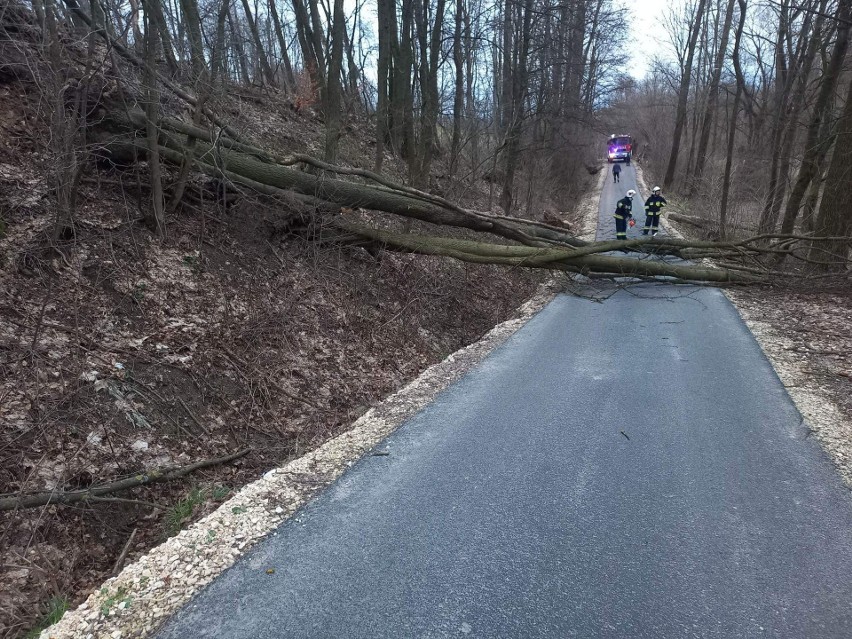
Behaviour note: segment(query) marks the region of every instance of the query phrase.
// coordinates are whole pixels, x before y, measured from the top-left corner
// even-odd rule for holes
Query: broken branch
[[[47,505],[52,503],[63,504],[69,504],[89,500],[114,493],[149,484],[177,479],[201,469],[230,462],[240,458],[249,453],[251,449],[245,449],[223,457],[203,460],[181,467],[167,467],[141,472],[130,477],[83,490],[73,491],[66,491],[56,490],[33,494],[0,497],[0,511],[30,508]]]

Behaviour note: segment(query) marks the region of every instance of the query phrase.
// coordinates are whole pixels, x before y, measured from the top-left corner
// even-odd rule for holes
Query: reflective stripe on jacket
[[[648,214],[655,215],[659,215],[661,210],[668,202],[661,196],[653,195],[648,198],[645,204],[645,209]]]
[[[613,216],[617,219],[624,219],[627,217],[632,217],[632,201],[629,197],[624,197],[617,202],[616,210]]]

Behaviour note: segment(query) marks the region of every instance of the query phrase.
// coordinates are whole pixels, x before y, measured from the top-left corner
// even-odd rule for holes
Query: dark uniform
[[[629,197],[624,197],[618,201],[614,215],[616,226],[616,238],[622,240],[627,240],[627,223],[628,219],[632,218],[632,199]]]
[[[616,163],[613,166],[613,171],[612,169],[614,182],[619,182],[620,180],[621,167],[620,164]]]
[[[660,216],[662,208],[668,203],[662,196],[654,194],[649,197],[645,203],[646,217],[645,226],[643,230],[643,235],[647,235],[650,230],[652,235],[656,235],[658,231]]]

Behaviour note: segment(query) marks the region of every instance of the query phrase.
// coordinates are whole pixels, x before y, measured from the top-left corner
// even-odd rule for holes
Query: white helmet
[[[654,186],[652,190],[653,193],[656,193],[662,190],[661,189],[659,186]]]
[[[630,198],[632,198],[635,194],[636,193],[635,190],[631,189],[627,191],[626,196]]]

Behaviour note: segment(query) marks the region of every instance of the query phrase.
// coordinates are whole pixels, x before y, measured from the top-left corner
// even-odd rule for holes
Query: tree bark
[[[686,55],[686,60],[681,80],[679,91],[675,125],[671,150],[663,185],[667,189],[673,185],[684,125],[686,120],[686,111],[691,81],[693,60],[698,37],[700,33],[702,20],[707,0],[700,0],[695,15],[695,23],[692,28]]]
[[[420,91],[422,98],[418,165],[414,181],[419,187],[428,187],[431,166],[436,144],[437,121],[439,110],[438,73],[441,54],[441,46],[445,4],[445,0],[436,0],[434,21],[429,25],[427,9],[431,0],[423,0],[418,29],[421,42],[421,58]]]
[[[845,236],[852,233],[849,210],[849,193],[852,188],[852,82],[847,90],[845,105],[837,124],[834,148],[825,183],[824,191],[814,225],[814,235],[819,236]],[[835,242],[814,242],[810,249],[810,259],[834,262],[823,267],[827,270],[840,271],[846,269],[850,243]]]
[[[803,199],[813,178],[819,173],[821,160],[825,158],[825,148],[818,142],[823,120],[829,116],[831,109],[831,103],[839,78],[848,47],[852,14],[852,0],[838,0],[838,19],[837,36],[828,65],[823,75],[812,118],[809,124],[802,163],[794,186],[788,199],[782,224],[782,233],[787,234],[792,231]]]
[[[700,180],[703,174],[713,119],[717,107],[719,87],[724,60],[727,53],[728,39],[733,17],[734,7],[736,0],[728,0],[724,21],[721,31],[719,49],[715,58],[703,119],[694,174],[696,180]]]
[[[453,40],[453,61],[455,69],[454,101],[453,106],[453,123],[450,154],[450,175],[455,177],[457,169],[461,142],[461,126],[464,108],[464,73],[462,49],[462,21],[464,6],[464,0],[456,0],[455,7],[455,16]]]
[[[146,67],[143,75],[146,89],[146,134],[151,190],[151,210],[146,216],[147,225],[160,238],[164,237],[165,233],[164,200],[159,153],[157,123],[159,107],[159,94],[157,88],[157,80],[154,70],[157,41],[157,30],[153,24],[149,12],[145,12],[144,22],[145,40]]]
[[[500,200],[505,216],[510,214],[514,201],[514,183],[517,166],[521,132],[528,85],[528,60],[530,48],[531,28],[533,9],[533,0],[526,0],[523,9],[522,26],[518,48],[516,55],[517,62],[511,73],[511,95],[509,127],[507,131],[504,152],[504,166],[503,187]]]
[[[332,43],[329,64],[324,112],[326,127],[324,160],[329,163],[335,163],[337,159],[338,145],[342,130],[342,92],[341,79],[344,37],[345,31],[345,17],[343,11],[343,0],[334,0],[334,9],[331,29]]]
[[[390,13],[396,10],[393,0],[377,0],[378,42],[377,77],[376,145],[376,152],[374,166],[376,172],[381,172],[384,160],[385,145],[389,140],[389,89],[393,82],[391,70],[391,27],[392,21]]]
[[[737,127],[738,112],[742,91],[742,84],[737,81],[734,100],[730,117],[726,153],[726,158],[723,179],[723,183],[720,207],[719,232],[719,241],[725,241],[728,227],[727,217],[731,180],[732,167]],[[738,0],[740,14],[735,36],[733,55],[735,65],[739,65],[740,46],[745,22],[747,9],[746,0]]]

